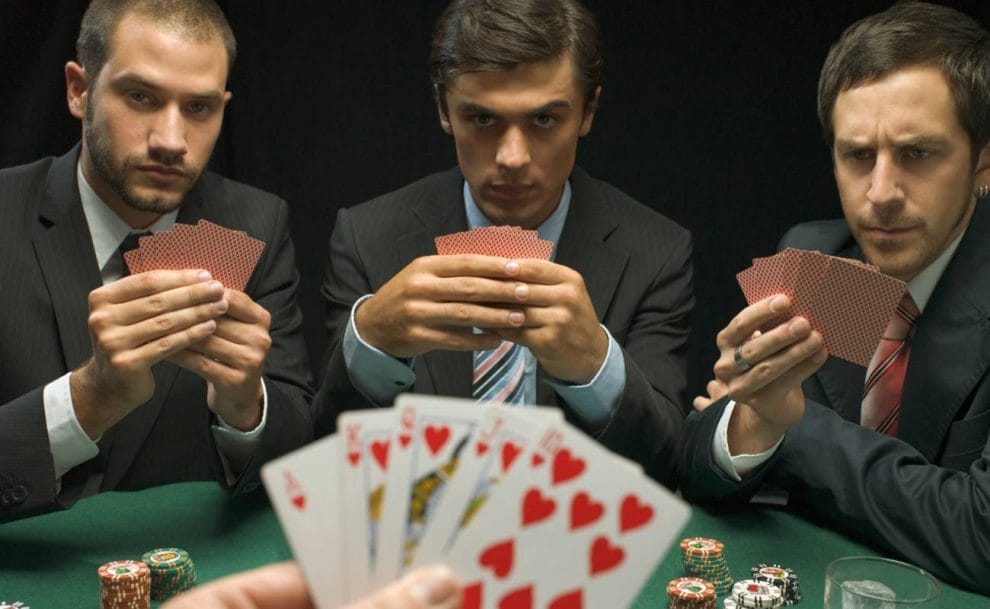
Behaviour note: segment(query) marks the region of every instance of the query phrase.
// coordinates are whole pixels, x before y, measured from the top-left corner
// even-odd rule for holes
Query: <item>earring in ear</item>
[[[990,185],[984,184],[977,188],[975,194],[977,199],[986,199],[990,194]]]

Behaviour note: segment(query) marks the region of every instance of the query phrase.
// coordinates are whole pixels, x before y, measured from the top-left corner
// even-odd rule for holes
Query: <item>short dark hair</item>
[[[580,85],[584,91],[586,105],[594,101],[596,92],[603,81],[604,57],[602,38],[595,16],[577,0],[453,0],[440,16],[433,34],[429,63],[431,80],[437,100],[445,110],[444,94],[446,85],[463,73],[485,71],[505,71],[523,63],[553,59],[572,52]]]
[[[900,2],[884,11],[858,21],[845,30],[840,39],[830,50],[821,73],[818,89],[818,112],[826,140],[830,148],[834,143],[834,128],[832,114],[837,97],[841,92],[879,79],[897,70],[911,66],[928,65],[938,68],[946,79],[955,103],[958,120],[968,134],[974,159],[990,140],[990,35],[971,17],[949,7],[915,1]]]
[[[84,15],[76,45],[77,58],[92,80],[96,80],[109,57],[113,37],[119,24],[125,16],[132,14],[147,18],[156,23],[173,29],[194,41],[206,41],[218,36],[224,45],[228,58],[228,72],[232,68],[236,54],[236,40],[230,26],[221,10],[213,0],[93,0]]]

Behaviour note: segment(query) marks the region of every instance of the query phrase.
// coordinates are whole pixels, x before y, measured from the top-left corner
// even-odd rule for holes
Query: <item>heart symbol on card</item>
[[[400,434],[398,438],[400,444],[402,448],[407,448],[412,438],[411,434]]]
[[[500,579],[506,577],[511,571],[514,561],[514,541],[511,539],[493,544],[481,552],[478,561],[481,566],[491,569],[495,576]]]
[[[555,502],[552,498],[544,497],[538,488],[532,488],[525,494],[523,502],[522,519],[522,526],[527,526],[545,519],[552,515],[555,510]]]
[[[570,528],[574,530],[592,523],[599,519],[604,512],[604,508],[603,504],[599,502],[595,502],[587,492],[583,491],[575,495],[571,503],[570,520]]]
[[[424,431],[424,438],[431,453],[434,457],[444,445],[450,437],[450,428],[447,426],[437,427],[439,426],[427,425]]]
[[[379,440],[371,442],[371,453],[375,460],[383,470],[387,469],[389,442],[386,440]]]
[[[467,586],[462,589],[462,609],[481,609],[482,605],[482,582],[476,582]]]
[[[531,463],[534,468],[540,466],[545,460],[543,456],[539,453],[534,453],[531,460]]]
[[[304,495],[300,494],[292,497],[291,500],[292,503],[296,508],[300,510],[304,509],[306,500]]]
[[[583,609],[583,600],[582,589],[579,588],[570,592],[564,593],[549,603],[548,609]]]
[[[489,446],[486,442],[479,441],[476,445],[476,452],[477,456],[482,456],[489,450]]]
[[[502,447],[502,452],[501,456],[502,460],[502,466],[503,472],[507,472],[512,463],[521,452],[522,448],[510,442],[505,442]]]
[[[642,526],[647,523],[653,518],[654,512],[653,506],[640,502],[636,496],[632,495],[627,495],[623,500],[620,507],[620,532],[624,533],[629,530]]]
[[[510,592],[501,598],[498,604],[498,609],[531,609],[533,605],[533,590],[532,585],[527,585],[526,587],[520,588]]]
[[[563,448],[555,456],[553,461],[552,484],[555,485],[568,481],[580,475],[585,470],[585,461],[579,457],[573,457],[569,449]]]
[[[625,553],[621,546],[612,545],[605,536],[598,536],[592,543],[590,554],[590,574],[593,576],[605,571],[610,570],[621,564],[625,557]]]
[[[349,461],[353,465],[357,465],[360,459],[360,452],[349,452],[347,456]]]

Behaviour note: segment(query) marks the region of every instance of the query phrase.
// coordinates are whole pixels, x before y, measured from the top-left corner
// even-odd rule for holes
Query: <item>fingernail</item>
[[[520,284],[515,287],[514,294],[519,299],[524,299],[528,296],[529,292],[528,285],[524,284]]]
[[[198,279],[203,282],[211,280],[212,278],[211,274],[207,271],[203,270],[205,271],[200,271],[198,274]]]
[[[808,331],[810,327],[809,323],[803,318],[798,318],[793,320],[789,325],[788,328],[790,332],[793,336],[797,336],[803,334]]]
[[[786,307],[786,297],[779,295],[773,299],[770,304],[770,308],[772,312],[779,312],[783,311]]]
[[[505,269],[508,274],[513,275],[519,272],[519,264],[515,261],[509,260],[505,265]]]
[[[410,595],[417,601],[428,606],[440,606],[453,598],[457,593],[457,584],[452,572],[448,568],[441,566],[426,568],[414,581],[409,590]]]
[[[223,299],[213,303],[214,310],[220,313],[224,313],[228,309],[228,305],[227,300]]]
[[[219,295],[223,293],[224,289],[223,284],[218,281],[213,281],[209,286],[210,294],[215,295]]]
[[[509,313],[508,317],[510,321],[515,324],[521,324],[524,320],[524,314],[518,311],[514,311]]]

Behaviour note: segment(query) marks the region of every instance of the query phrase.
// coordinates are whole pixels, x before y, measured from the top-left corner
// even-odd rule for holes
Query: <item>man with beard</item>
[[[213,0],[95,0],[85,14],[77,44],[78,61],[65,64],[69,112],[83,121],[83,141],[66,155],[0,171],[0,278],[6,311],[0,325],[0,519],[6,520],[71,506],[77,499],[100,491],[134,489],[186,480],[215,480],[239,493],[256,489],[258,465],[311,439],[310,380],[295,299],[297,280],[284,200],[204,171],[220,130],[225,104],[231,99],[225,83],[237,48],[228,24]],[[244,292],[227,289],[203,270],[155,271],[127,276],[120,245],[139,232],[168,230],[177,222],[194,224],[202,218],[265,241],[265,250]]]
[[[990,34],[969,17],[947,7],[907,1],[852,25],[829,53],[819,81],[819,114],[832,155],[844,219],[799,225],[786,234],[781,246],[814,250],[867,261],[908,284],[908,292],[891,321],[868,369],[827,356],[820,335],[800,316],[758,334],[757,329],[786,312],[792,304],[779,294],[745,308],[717,337],[720,354],[707,397],[698,397],[687,423],[688,437],[680,479],[684,496],[691,500],[747,500],[765,481],[788,491],[790,503],[947,579],[985,594],[990,593],[990,506],[990,212],[986,201],[990,188]]]

